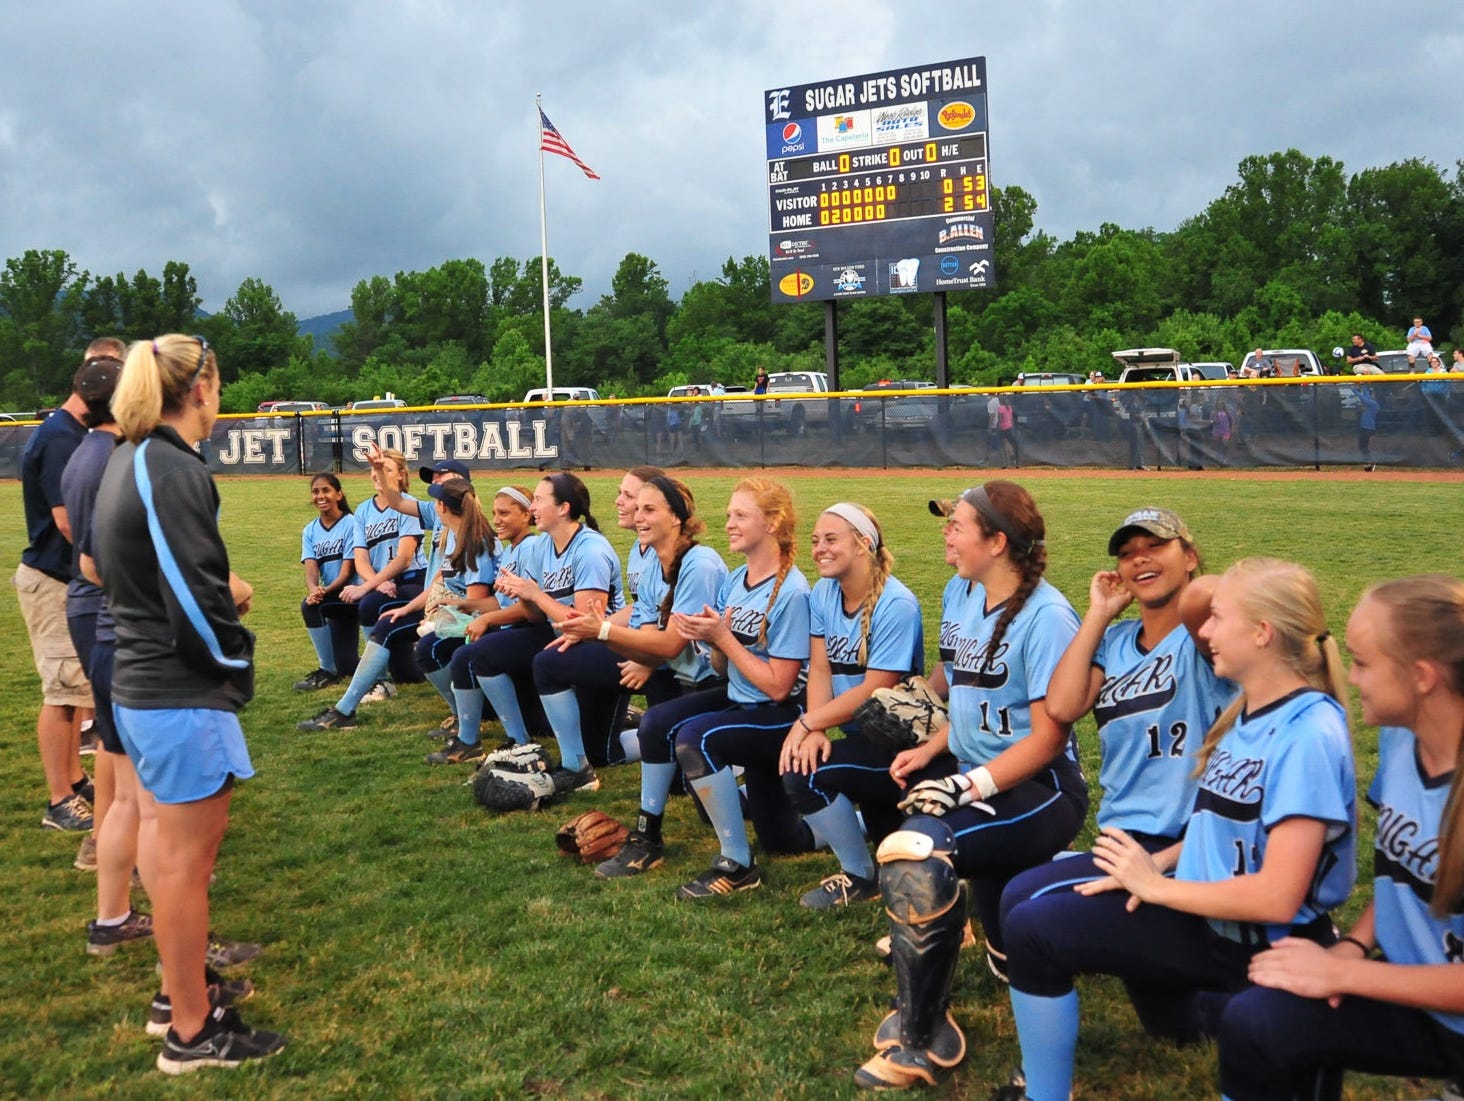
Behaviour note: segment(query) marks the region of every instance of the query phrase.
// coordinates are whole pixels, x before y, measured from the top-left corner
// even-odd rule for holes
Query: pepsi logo
[[[801,140],[802,136],[801,126],[795,122],[790,122],[784,125],[782,132],[782,138],[784,142],[790,144],[795,143]]]

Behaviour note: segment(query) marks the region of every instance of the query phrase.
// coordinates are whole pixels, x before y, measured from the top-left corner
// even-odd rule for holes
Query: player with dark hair
[[[516,631],[491,633],[465,648],[472,670],[512,742],[525,744],[529,736],[518,702],[519,685],[533,685],[533,663],[538,652],[554,640],[573,611],[611,616],[624,604],[619,560],[590,511],[590,494],[581,480],[570,472],[548,474],[537,485],[531,502],[536,525],[550,540],[543,547],[537,575],[498,573],[496,590],[524,605],[526,624]],[[580,745],[572,743],[575,732],[562,734],[560,766],[552,772],[556,791],[596,790],[600,784]]]
[[[438,533],[428,562],[428,588],[408,605],[383,615],[421,617],[415,651],[416,665],[448,704],[453,716],[457,718],[457,691],[453,681],[453,656],[465,643],[465,631],[469,616],[456,610],[457,603],[468,602],[475,605],[489,598],[497,566],[497,547],[490,522],[481,509],[470,480],[451,476],[431,483],[427,490],[435,505],[435,517]],[[453,735],[443,748],[426,756],[427,764],[457,763],[479,759],[483,751],[476,741],[466,742]]]
[[[797,716],[809,648],[807,581],[793,563],[796,520],[791,497],[785,486],[764,477],[739,480],[726,509],[729,547],[748,560],[725,579],[715,597],[698,609],[688,601],[672,613],[671,628],[696,646],[709,648],[712,669],[728,678],[727,684],[681,697],[648,709],[638,729],[641,754],[641,799],[637,823],[619,854],[595,869],[603,879],[634,876],[663,863],[662,819],[679,758],[693,782],[737,765],[744,767],[749,811],[764,851],[807,851],[813,841],[783,791],[776,764],[782,736]],[[739,799],[718,799],[712,822],[719,836],[744,832]]]
[[[888,771],[896,784],[910,788],[899,806],[913,816],[880,846],[881,888],[890,917],[891,951],[898,987],[898,1007],[876,1031],[876,1054],[856,1073],[863,1087],[898,1088],[935,1081],[937,1068],[953,1066],[964,1056],[965,1041],[946,1008],[965,924],[965,902],[952,876],[969,879],[986,937],[988,964],[1001,977],[1006,958],[999,916],[1001,892],[1015,874],[1051,858],[1077,835],[1089,801],[1070,725],[1051,716],[1045,701],[1053,672],[1078,628],[1077,616],[1064,596],[1046,580],[1045,521],[1025,488],[998,479],[966,490],[952,505],[950,538],[959,575],[975,583],[955,640],[949,724],[923,746],[898,753]]]
[[[1199,791],[1182,842],[1154,854],[1123,829],[1105,825],[1093,849],[1094,862],[1105,878],[1080,884],[1060,938],[1021,922],[1018,907],[1008,932],[1011,999],[1021,1044],[1024,1085],[1004,1087],[1001,1096],[1026,1096],[1035,1101],[1065,1101],[1070,1094],[1080,1015],[1074,977],[1084,973],[1111,974],[1143,989],[1151,1008],[1144,1021],[1155,1020],[1158,1000],[1168,995],[1165,1035],[1194,1039],[1214,1032],[1226,996],[1245,988],[1250,958],[1283,938],[1298,936],[1328,944],[1335,935],[1328,910],[1344,901],[1355,879],[1355,778],[1340,655],[1327,627],[1315,579],[1299,565],[1252,557],[1236,563],[1218,580],[1201,636],[1212,652],[1216,672],[1242,689],[1207,734],[1198,752]]]
[[[1198,577],[1200,553],[1187,525],[1171,510],[1142,507],[1126,517],[1108,541],[1115,567],[1097,572],[1091,580],[1089,610],[1049,681],[1045,707],[1054,720],[1070,723],[1093,711],[1103,754],[1098,780],[1103,793],[1097,816],[1098,826],[1123,829],[1150,853],[1168,849],[1182,836],[1192,810],[1197,786],[1195,755],[1202,736],[1235,695],[1237,686],[1215,674],[1207,645],[1196,636],[1208,614],[1217,577]],[[1043,935],[1060,938],[1070,924],[1082,921],[1086,900],[1072,893],[1077,884],[1103,878],[1092,857],[1068,853],[1016,876],[1003,893],[999,926],[1010,944],[1020,926],[1020,942]],[[1181,1022],[1170,1019],[1171,999],[1159,996],[1152,1005],[1139,985],[1129,984],[1129,995],[1150,1034],[1167,1035]],[[1138,618],[1117,618],[1137,602]]]
[[[918,599],[891,572],[894,561],[874,514],[858,504],[842,502],[825,509],[814,526],[811,555],[820,576],[810,595],[810,651],[806,712],[790,725],[778,759],[786,790],[818,842],[829,844],[841,868],[802,896],[802,905],[823,909],[876,898],[875,870],[864,831],[879,839],[898,822],[895,791],[888,776],[891,753],[864,738],[853,713],[879,688],[890,687],[924,667],[923,627]],[[835,743],[826,733],[837,726],[846,736]],[[858,803],[865,814],[862,825],[854,804]]]
[[[342,600],[357,604],[360,627],[369,630],[368,641],[347,688],[336,703],[297,725],[299,730],[316,731],[351,728],[359,724],[355,713],[359,704],[395,695],[395,688],[384,677],[389,668],[396,681],[412,682],[423,678],[414,661],[415,628],[421,616],[404,611],[423,590],[427,563],[421,549],[422,527],[419,519],[394,507],[391,501],[404,494],[410,479],[404,454],[386,449],[372,465],[372,481],[377,491],[355,510],[357,526],[352,552],[357,580],[340,589]]]
[[[141,822],[137,863],[155,910],[155,938],[171,1005],[158,1068],[173,1075],[208,1066],[234,1066],[281,1050],[283,1036],[246,1028],[233,1010],[212,1000],[205,971],[209,939],[209,885],[236,781],[254,775],[237,712],[253,696],[253,637],[238,620],[252,600],[252,590],[232,573],[218,527],[219,495],[195,444],[208,438],[218,414],[220,376],[217,360],[203,339],[174,334],[132,345],[113,398],[112,410],[127,441],[111,457],[97,495],[91,545],[116,627],[117,646],[112,691],[117,734],[138,772]]]
[[[714,601],[728,570],[717,552],[696,542],[706,525],[696,513],[692,492],[683,482],[661,475],[644,483],[638,492],[634,515],[638,541],[655,555],[638,577],[639,594],[628,625],[621,626],[595,608],[573,612],[561,622],[562,638],[534,658],[534,681],[562,753],[608,760],[620,744],[605,717],[616,714],[615,701],[633,691],[643,691],[652,708],[685,693],[697,693],[720,683],[707,654],[671,627],[672,614],[699,611]],[[592,726],[590,716],[600,717]]]
[[[358,607],[341,599],[341,591],[355,576],[352,549],[357,541],[358,527],[339,478],[332,471],[313,474],[310,484],[311,501],[319,515],[303,528],[301,556],[307,593],[301,604],[301,613],[319,664],[315,670],[293,685],[296,691],[313,691],[327,688],[352,675],[358,662]]]
[[[1280,938],[1249,962],[1252,987],[1229,1001],[1220,1032],[1221,1092],[1235,1101],[1307,1098],[1319,1074],[1334,1076],[1343,1068],[1380,1074],[1453,1078],[1455,1097],[1464,1085],[1464,778],[1464,582],[1446,575],[1421,575],[1384,583],[1367,590],[1347,625],[1351,683],[1358,689],[1364,722],[1380,726],[1378,770],[1367,795],[1378,816],[1374,855],[1373,898],[1348,933],[1328,949],[1306,938]]]

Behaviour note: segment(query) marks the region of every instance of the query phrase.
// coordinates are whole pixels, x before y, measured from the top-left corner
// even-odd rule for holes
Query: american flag
[[[540,108],[539,111],[541,123],[541,138],[540,149],[566,157],[575,163],[589,179],[601,179],[598,175],[577,155]]]

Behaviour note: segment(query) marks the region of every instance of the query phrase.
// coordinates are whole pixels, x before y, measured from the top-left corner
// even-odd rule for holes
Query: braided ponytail
[[[796,553],[796,517],[791,494],[782,483],[764,477],[752,477],[739,480],[733,488],[733,494],[746,493],[753,497],[759,509],[772,526],[771,534],[779,549],[779,565],[759,631],[757,646],[766,647],[768,637],[769,617],[783,584],[793,567]]]
[[[1001,530],[1008,538],[1007,557],[1020,572],[1018,587],[1006,602],[993,630],[982,665],[983,670],[991,664],[1008,629],[1042,579],[1046,569],[1045,522],[1030,494],[1018,484],[1004,479],[985,482],[981,488],[990,507],[998,515],[992,516],[978,506],[976,510],[978,522],[984,534],[990,538]]]

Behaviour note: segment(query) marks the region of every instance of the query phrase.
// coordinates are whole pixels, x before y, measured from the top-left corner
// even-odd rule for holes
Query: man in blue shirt
[[[72,574],[71,529],[61,490],[62,472],[87,431],[81,419],[87,411],[86,394],[101,385],[114,383],[126,351],[125,343],[114,338],[93,340],[74,379],[72,394],[32,435],[21,458],[22,493],[29,541],[13,581],[32,646],[36,669],[42,683],[43,701],[37,721],[37,740],[48,789],[48,806],[40,824],[45,828],[72,831],[91,830],[90,783],[79,761],[79,725],[92,709],[91,690],[69,634],[66,617],[66,590]]]

